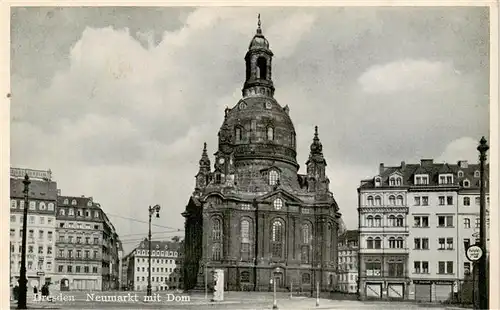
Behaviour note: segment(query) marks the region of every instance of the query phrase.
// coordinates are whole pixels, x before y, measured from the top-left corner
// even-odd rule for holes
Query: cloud
[[[223,120],[225,106],[231,107],[239,100],[245,76],[244,55],[255,32],[257,13],[261,13],[263,31],[274,53],[273,72],[277,101],[288,106],[297,134],[297,159],[303,172],[316,124],[324,147],[331,186],[349,229],[357,227],[356,209],[358,180],[374,175],[379,162],[390,162],[440,156],[445,146],[462,137],[479,136],[488,130],[488,74],[482,46],[471,42],[488,29],[474,18],[464,22],[445,10],[432,12],[439,18],[428,18],[429,11],[340,8],[192,8],[181,12],[177,9],[112,9],[68,8],[54,11],[50,20],[46,21],[45,9],[20,10],[13,23],[13,35],[11,153],[12,165],[52,170],[59,186],[64,194],[93,196],[108,213],[147,221],[146,206],[159,202],[164,213],[159,224],[182,228],[184,219],[180,216],[193,189],[203,143],[207,141],[209,156],[216,152],[217,133]],[[145,224],[117,217],[111,217],[120,234],[147,231]],[[470,10],[460,16],[470,16]]]
[[[376,65],[369,68],[359,77],[358,81],[364,91],[370,93],[388,93],[406,91],[433,91],[447,89],[454,82],[453,75],[458,73],[451,65],[446,63],[435,61],[411,59],[407,59],[380,65]]]
[[[450,142],[445,148],[443,152],[436,161],[441,162],[455,163],[460,160],[466,160],[471,163],[475,163],[479,162],[478,155],[479,157],[479,152],[477,151],[477,147],[479,144],[479,140],[468,137],[462,137]]]

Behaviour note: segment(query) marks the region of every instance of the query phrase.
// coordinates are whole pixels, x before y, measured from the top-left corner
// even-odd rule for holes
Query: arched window
[[[260,79],[266,79],[267,77],[267,63],[266,58],[262,57],[259,57],[257,60],[257,78]]]
[[[397,197],[397,205],[401,205],[399,206],[403,205],[403,196],[399,195]]]
[[[375,186],[380,186],[381,184],[381,179],[377,177],[376,179],[375,177]]]
[[[463,177],[464,175],[463,171],[459,171],[458,173],[458,177]]]
[[[236,127],[235,130],[235,137],[237,142],[241,141],[243,140],[242,135],[242,129],[240,127]]]
[[[276,198],[278,199],[275,199],[273,203],[275,210],[281,210],[281,209],[283,206],[283,202],[280,198]]]
[[[399,178],[396,178],[396,185],[399,186],[403,183],[402,182],[401,178],[397,177]]]
[[[215,240],[221,240],[222,234],[222,229],[221,220],[217,218],[214,218],[212,221],[212,239]]]
[[[376,237],[375,240],[374,245],[375,249],[381,249],[381,239],[380,237]]]
[[[269,185],[276,185],[278,182],[279,178],[279,174],[276,170],[273,170],[269,171]]]
[[[308,223],[306,223],[302,225],[302,242],[305,244],[309,244],[310,242],[310,224]]]
[[[272,236],[271,240],[272,244],[272,254],[273,258],[282,258],[283,252],[283,224],[279,220],[275,220],[272,225],[272,232],[271,236]]]
[[[74,198],[71,203],[72,205],[76,205],[77,203],[77,202]]]
[[[291,133],[291,147],[295,147],[295,141],[296,137],[295,133]]]
[[[40,202],[39,207],[40,210],[45,210],[46,208],[46,206],[44,202]]]
[[[396,225],[395,226],[399,227],[403,227],[403,225],[404,219],[402,215],[398,215],[396,219],[396,223],[395,223]]]
[[[268,127],[267,128],[267,140],[271,141],[274,140],[274,128],[270,126]]]
[[[380,196],[376,196],[375,199],[375,204],[376,206],[380,206],[381,204],[381,198]]]
[[[65,210],[64,209],[60,209],[59,212],[59,214],[64,216],[65,214]]]
[[[390,215],[388,219],[388,222],[389,226],[394,227],[392,226],[396,226],[396,217],[394,215]]]
[[[368,196],[367,201],[369,206],[373,206],[374,202],[373,196]]]
[[[242,219],[240,223],[241,244],[241,256],[242,260],[248,260],[250,257],[250,224],[249,220],[245,219]]]
[[[373,249],[374,247],[374,245],[373,238],[369,237],[368,239],[367,237],[367,249]]]
[[[48,209],[49,211],[53,211],[54,209],[54,203],[48,203]]]
[[[470,182],[468,180],[464,180],[463,185],[463,186],[467,188],[470,187]]]
[[[480,197],[476,197],[475,200],[475,204],[478,205],[480,204]]]
[[[391,205],[395,205],[395,196],[391,195],[390,197],[389,195],[389,204]]]
[[[396,241],[396,248],[402,249],[404,247],[403,243],[403,239],[402,237],[398,237]]]
[[[302,283],[305,284],[310,284],[311,278],[310,280],[310,275],[309,273],[305,273],[303,274],[302,275]]]
[[[373,227],[373,216],[369,215],[368,215],[366,219],[366,226],[369,227]]]
[[[381,217],[380,215],[376,215],[374,219],[374,226],[377,227],[381,227]]]
[[[63,204],[67,205],[68,203],[69,205],[69,200],[68,199],[64,199]]]
[[[395,178],[390,178],[390,186],[394,186],[395,184]]]
[[[389,248],[395,248],[396,246],[396,239],[394,237],[390,237],[389,240]]]

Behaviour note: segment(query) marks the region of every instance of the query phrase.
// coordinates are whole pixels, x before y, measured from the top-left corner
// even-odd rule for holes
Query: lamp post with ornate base
[[[480,163],[480,245],[483,251],[483,254],[479,261],[479,309],[489,309],[489,303],[488,296],[489,298],[488,285],[488,275],[486,274],[487,256],[487,236],[485,193],[485,162],[487,158],[486,153],[489,147],[486,140],[483,136],[477,149],[480,153],[479,157]]]
[[[152,213],[153,215],[156,211],[156,217],[159,218],[159,216],[160,206],[158,205],[153,206],[153,207],[149,206],[149,226],[148,241],[149,245],[148,260],[148,279],[147,292],[147,296],[152,296],[151,275],[151,236],[151,225]]]
[[[23,181],[24,187],[24,199],[23,222],[22,249],[21,252],[21,264],[19,282],[19,286],[18,309],[27,309],[27,286],[26,263],[26,254],[27,232],[27,217],[29,204],[28,200],[29,190],[30,181],[27,173]]]

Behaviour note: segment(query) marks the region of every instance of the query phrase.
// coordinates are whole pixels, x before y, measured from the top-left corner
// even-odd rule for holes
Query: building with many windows
[[[58,201],[57,224],[57,267],[58,276],[55,282],[56,286],[61,290],[102,290],[102,244],[103,216],[99,204],[95,203],[91,197],[81,197],[59,196]]]
[[[57,186],[56,182],[51,180],[51,171],[34,170],[30,169],[11,168],[10,189],[10,271],[11,269],[10,280],[12,287],[18,283],[20,269],[23,227],[23,216],[24,208],[28,208],[26,262],[29,292],[34,287],[40,288],[44,283],[53,281],[55,273],[56,233],[56,218]],[[28,207],[25,205],[23,180],[26,173],[30,178]]]
[[[479,236],[479,165],[460,161],[456,164],[436,163],[431,159],[424,159],[418,164],[406,164],[402,162],[400,166],[386,167],[381,163],[379,174],[372,179],[363,181],[359,189],[359,214],[361,239],[360,295],[366,297],[387,298],[406,298],[424,301],[449,301],[458,290],[459,283],[472,270],[471,262],[466,259],[465,251],[468,245],[475,243]],[[406,280],[395,288],[395,279],[388,265],[383,263],[386,256],[395,257],[389,253],[393,248],[401,249],[401,257],[408,257],[401,268]],[[403,207],[400,214],[393,213],[392,209]],[[399,231],[399,237],[394,233],[391,229]]]
[[[180,257],[180,243],[169,241],[152,241],[151,247],[152,251],[151,256],[151,286],[153,291],[158,291],[179,288],[183,280],[180,271],[180,266],[177,264]],[[149,243],[147,237],[133,251],[126,256],[128,290],[146,291],[148,283],[149,253]]]
[[[222,125],[218,134],[218,148],[215,154],[215,164],[212,170],[205,143],[199,165],[199,171],[195,178],[195,189],[183,213],[185,220],[185,243],[184,278],[185,289],[205,289],[205,270],[216,268],[224,270],[224,287],[229,290],[268,290],[274,280],[278,290],[285,290],[292,285],[307,291],[314,289],[314,283],[319,282],[322,291],[331,291],[336,287],[337,273],[337,239],[340,215],[338,206],[329,187],[329,180],[326,174],[326,162],[316,126],[306,166],[306,174],[299,174],[299,165],[296,159],[296,134],[288,106],[282,106],[275,100],[272,76],[272,52],[269,47],[269,43],[262,33],[259,22],[257,32],[251,41],[245,57],[246,75],[241,98],[232,108],[226,108]]]
[[[56,264],[57,276],[54,281],[55,289],[64,290],[106,290],[118,288],[118,250],[119,246],[117,236],[101,206],[90,197],[59,196],[57,209]],[[110,268],[114,263],[116,267],[116,284],[112,286],[113,274]]]
[[[357,293],[358,272],[359,234],[358,230],[346,230],[343,235],[339,235],[338,242],[338,279],[337,290],[344,293]]]

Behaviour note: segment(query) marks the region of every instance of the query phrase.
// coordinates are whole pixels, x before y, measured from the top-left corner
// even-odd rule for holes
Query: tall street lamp
[[[486,140],[483,135],[477,148],[480,154],[479,156],[480,164],[480,243],[483,253],[479,263],[479,303],[480,309],[489,309],[488,292],[488,275],[486,274],[487,256],[487,235],[485,195],[485,162],[487,158],[486,153],[488,151],[489,147]]]
[[[156,213],[156,217],[159,218],[160,205],[156,205],[152,207],[150,205],[149,208],[149,230],[148,239],[149,243],[148,264],[148,279],[147,292],[147,296],[151,296],[152,294],[151,279],[151,229],[151,222],[152,216],[155,212]]]
[[[28,201],[29,189],[30,181],[27,173],[23,181],[24,187],[24,199],[23,222],[22,249],[21,252],[21,266],[20,271],[19,286],[18,309],[27,309],[27,287],[26,264],[26,254],[27,232],[27,219],[29,203]]]

